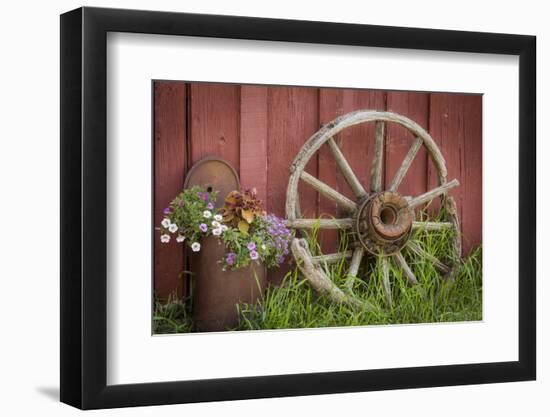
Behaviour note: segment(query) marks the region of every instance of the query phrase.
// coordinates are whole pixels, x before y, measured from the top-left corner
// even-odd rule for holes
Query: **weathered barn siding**
[[[163,216],[163,211],[178,192],[183,188],[185,175],[189,167],[187,162],[188,156],[186,141],[187,135],[186,98],[187,86],[182,83],[164,83],[155,85],[154,95],[154,217],[155,227],[159,226]],[[180,245],[167,245],[160,242],[158,230],[154,235],[154,274],[155,290],[159,295],[166,296],[174,292],[181,296],[185,292],[184,281],[177,278],[184,267],[184,251]]]
[[[207,156],[220,157],[231,163],[239,173],[243,187],[255,187],[267,210],[283,217],[290,163],[305,141],[323,125],[338,116],[359,109],[388,110],[407,116],[428,130],[440,148],[447,162],[448,179],[457,178],[462,185],[450,193],[456,198],[462,225],[464,255],[481,243],[482,195],[481,182],[482,156],[481,95],[405,92],[390,92],[369,90],[291,87],[245,86],[222,84],[167,82],[155,82],[154,92],[155,186],[155,225],[159,223],[163,209],[172,197],[182,189],[184,176],[192,164]],[[355,126],[344,131],[335,138],[360,180],[367,184],[372,159],[374,127],[373,123]],[[159,245],[158,232],[155,236],[155,287],[157,295],[164,297],[177,288],[180,294],[185,291],[184,284],[178,276],[184,265],[184,250],[175,243]],[[401,126],[388,125],[385,138],[384,183],[389,184],[412,143],[413,136]],[[421,149],[399,190],[406,195],[419,195],[435,184],[434,168],[425,151]],[[307,171],[346,195],[353,194],[335,165],[331,152],[322,148],[316,158],[308,164]],[[332,216],[336,214],[336,205],[305,185],[300,184],[302,211],[310,216]],[[335,231],[324,231],[320,237],[323,249],[330,250],[336,247]],[[270,281],[279,282],[285,270],[270,272]]]

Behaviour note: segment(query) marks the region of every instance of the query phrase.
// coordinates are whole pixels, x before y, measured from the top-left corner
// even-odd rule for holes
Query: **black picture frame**
[[[84,7],[61,15],[61,307],[61,401],[82,409],[105,408],[321,394],[532,380],[536,378],[536,79],[536,38],[532,36],[287,20]],[[121,32],[344,45],[516,55],[519,59],[519,307],[519,361],[505,362],[265,376],[107,386],[107,312],[106,257],[107,231],[106,42],[108,32]]]

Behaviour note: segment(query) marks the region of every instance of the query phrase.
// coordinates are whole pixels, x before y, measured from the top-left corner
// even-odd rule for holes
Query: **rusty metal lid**
[[[238,175],[236,171],[228,162],[218,158],[208,157],[199,161],[192,166],[187,175],[184,184],[185,189],[195,186],[202,186],[208,191],[219,191],[215,204],[215,207],[219,208],[223,206],[224,200],[227,194],[232,191],[240,189],[240,183]]]

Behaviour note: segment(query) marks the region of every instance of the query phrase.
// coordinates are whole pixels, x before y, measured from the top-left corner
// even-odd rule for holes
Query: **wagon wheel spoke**
[[[411,240],[407,241],[407,247],[414,253],[420,257],[421,259],[425,259],[432,263],[436,269],[445,274],[449,273],[451,269],[434,256],[426,251],[417,243]]]
[[[345,286],[350,290],[352,289],[354,276],[356,278],[364,253],[364,248],[361,246],[355,249],[353,253],[350,265],[348,272],[348,278],[346,279]]]
[[[389,191],[395,192],[401,183],[406,174],[411,166],[414,159],[421,147],[423,143],[422,138],[416,137],[415,141],[409,150],[396,174],[393,179],[390,186]]]
[[[341,219],[303,219],[287,220],[287,227],[298,229],[311,229],[315,228],[324,229],[336,229],[340,230],[352,228],[353,222],[351,218],[345,218]]]
[[[335,253],[331,254],[327,254],[316,256],[311,257],[312,262],[316,265],[320,265],[325,263],[330,264],[336,263],[344,259],[348,259],[353,256],[353,252],[350,250],[348,251]]]
[[[431,190],[423,194],[413,198],[409,202],[409,204],[412,209],[426,203],[456,187],[459,185],[459,181],[455,179]]]
[[[372,192],[380,192],[382,187],[382,165],[384,141],[384,137],[385,123],[381,121],[377,121],[375,125],[375,143],[374,158],[372,164],[370,178],[370,188]]]
[[[326,197],[334,201],[343,208],[349,211],[354,212],[357,208],[357,204],[348,198],[321,181],[304,171],[303,171],[300,177],[303,181],[322,194]]]
[[[392,308],[392,301],[391,286],[389,276],[389,258],[380,256],[378,259],[379,264],[382,274],[382,285],[388,307]]]
[[[447,197],[445,200],[445,209],[447,213],[447,220],[451,220],[450,221],[453,227],[456,232],[453,243],[454,250],[454,254],[456,257],[460,257],[462,253],[462,240],[460,234],[460,226],[458,217],[457,212],[457,208],[456,203],[453,197]]]
[[[412,225],[412,230],[430,231],[434,231],[449,230],[453,228],[453,224],[450,222],[430,222],[414,221]]]
[[[398,266],[406,277],[409,283],[412,284],[417,284],[418,282],[411,269],[402,255],[401,252],[398,252],[391,256],[395,259],[395,260]]]
[[[346,181],[354,193],[357,198],[363,198],[367,196],[367,193],[355,174],[352,169],[350,165],[344,156],[341,150],[333,138],[329,138],[327,142],[336,162]]]
[[[353,297],[348,296],[331,281],[322,270],[319,265],[312,262],[312,258],[307,243],[304,239],[295,239],[291,240],[291,249],[300,270],[306,277],[315,290],[321,293],[327,294],[329,298],[336,302],[340,302],[345,303],[355,308],[367,308],[366,304]]]

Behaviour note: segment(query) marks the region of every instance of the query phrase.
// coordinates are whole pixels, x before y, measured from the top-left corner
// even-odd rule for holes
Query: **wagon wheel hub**
[[[407,200],[396,192],[385,191],[375,194],[362,203],[359,207],[355,221],[355,229],[356,235],[361,245],[370,253],[376,255],[389,255],[397,252],[402,249],[407,242],[411,233],[414,216],[414,212],[409,206]]]

